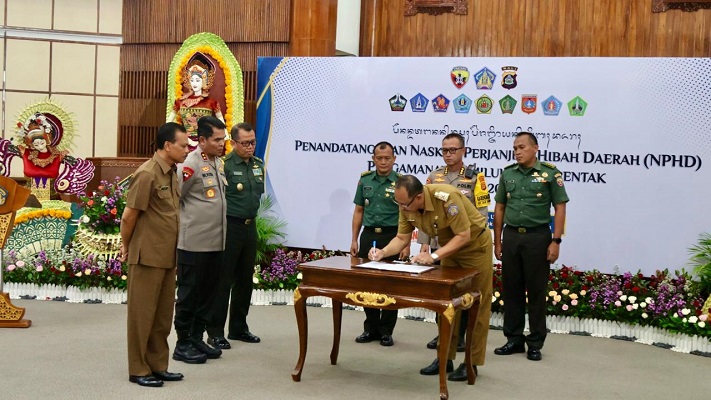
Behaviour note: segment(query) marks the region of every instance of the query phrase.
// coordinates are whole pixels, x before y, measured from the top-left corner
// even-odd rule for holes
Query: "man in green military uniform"
[[[255,220],[259,207],[261,195],[265,192],[265,171],[262,159],[253,156],[256,144],[255,133],[251,125],[247,123],[241,123],[234,126],[230,132],[233,139],[233,151],[225,157],[225,172],[228,182],[225,193],[227,205],[226,217],[227,221],[226,246],[221,267],[219,283],[211,311],[210,323],[207,328],[209,338],[208,343],[219,349],[229,349],[232,345],[225,339],[224,330],[229,306],[229,321],[228,338],[249,343],[258,343],[261,339],[250,332],[246,320],[251,302],[252,284],[257,247],[257,230]]]
[[[465,166],[463,160],[466,151],[464,138],[456,133],[450,133],[443,138],[441,149],[445,165],[431,172],[426,181],[427,184],[449,184],[459,189],[462,194],[471,201],[482,215],[488,222],[488,212],[491,201],[484,174],[476,169],[475,165]],[[459,340],[456,351],[464,351],[464,336],[468,320],[468,313],[461,313]],[[430,251],[430,236],[419,232],[417,240],[422,245],[420,251],[425,252]],[[480,349],[473,349],[474,359],[482,366],[485,358],[485,348]],[[465,364],[461,364],[457,374],[450,375],[450,380],[466,380]],[[481,324],[489,325],[490,310],[481,310],[480,314]],[[433,349],[437,348],[438,336],[426,344],[428,348]],[[493,291],[492,287],[478,288],[483,293]],[[423,369],[424,374],[437,374],[439,371]],[[486,285],[493,286],[488,282],[482,282]],[[491,307],[487,302],[486,307]],[[482,308],[486,304],[482,303]]]
[[[381,142],[375,145],[372,158],[375,166],[375,171],[367,171],[361,174],[354,200],[355,205],[352,222],[352,240],[350,250],[353,257],[367,258],[369,250],[375,247],[380,247],[386,245],[397,233],[399,207],[394,202],[395,183],[400,175],[392,170],[396,159],[392,145],[387,142]],[[394,343],[392,335],[397,319],[397,310],[383,310],[365,307],[365,313],[364,332],[356,338],[356,342],[363,343],[379,340],[381,345],[391,347]],[[404,258],[409,256],[409,246],[402,250],[400,256]],[[394,254],[390,259],[396,259],[398,254]],[[357,239],[360,233],[360,247]]]
[[[456,267],[467,268],[474,268],[480,272],[473,283],[477,289],[490,288],[492,277],[492,257],[491,234],[486,221],[469,200],[465,198],[459,190],[451,185],[435,184],[424,186],[415,176],[405,175],[398,179],[395,186],[395,200],[400,207],[399,223],[397,236],[381,250],[376,248],[369,253],[369,259],[379,260],[392,255],[409,245],[409,238],[415,228],[436,239],[441,247],[432,253],[420,252],[411,261],[421,264],[431,264],[441,258],[441,267],[446,268]],[[472,349],[485,349],[488,329],[488,314],[485,325],[480,324],[478,318],[473,335]],[[450,346],[446,369],[449,373],[453,370],[453,363],[456,353],[456,346]],[[455,316],[452,343],[457,343],[458,335],[458,319]],[[491,288],[488,293],[482,293],[482,303],[491,298]],[[438,359],[425,369],[439,369]],[[478,359],[472,358],[473,364],[483,363],[483,358]],[[480,308],[481,313],[487,308]],[[478,373],[475,364],[474,371]]]
[[[503,296],[505,310],[504,319],[504,333],[508,343],[494,350],[496,355],[507,355],[524,352],[524,342],[528,347],[527,356],[528,360],[539,361],[542,357],[541,352],[546,336],[546,298],[550,264],[557,261],[565,223],[566,204],[569,200],[564,187],[562,173],[552,164],[541,162],[537,159],[538,145],[536,137],[530,132],[520,132],[514,141],[514,153],[517,163],[510,165],[503,170],[495,198],[494,231],[495,257],[502,261]],[[528,300],[530,334],[524,337],[526,296]],[[554,209],[554,230],[552,236],[549,224],[551,204]]]

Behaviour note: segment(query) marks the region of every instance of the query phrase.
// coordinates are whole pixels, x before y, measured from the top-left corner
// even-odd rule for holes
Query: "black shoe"
[[[194,347],[200,352],[206,355],[208,359],[216,359],[220,357],[222,353],[222,350],[218,348],[214,348],[208,345],[202,340],[194,340],[193,343]]]
[[[179,373],[173,373],[166,371],[155,371],[151,374],[157,378],[163,381],[179,381],[183,379],[184,378],[183,374]]]
[[[527,352],[527,358],[530,360],[535,361],[539,361],[542,359],[542,355],[540,350],[536,348],[530,347],[529,348]]]
[[[159,387],[163,386],[164,382],[157,378],[152,375],[145,376],[141,376],[129,375],[129,382],[136,383],[141,386],[150,387]]]
[[[467,377],[466,364],[462,362],[453,372],[448,375],[448,381],[466,381]],[[473,365],[473,368],[475,377],[478,376],[478,370],[476,365]]]
[[[437,336],[429,342],[427,343],[426,347],[429,349],[436,349],[437,347],[438,340],[439,336]]]
[[[392,335],[383,335],[380,340],[380,345],[383,346],[393,346],[394,342]]]
[[[458,340],[457,348],[457,352],[464,352],[466,348],[465,347],[465,343],[466,343],[464,338],[460,337]]]
[[[363,332],[362,334],[357,337],[356,337],[355,341],[358,343],[367,343],[381,339],[381,337],[375,334],[368,332]]]
[[[258,336],[254,335],[251,332],[248,331],[240,333],[234,335],[229,333],[228,338],[232,340],[238,340],[249,343],[259,343],[261,340]]]
[[[521,353],[525,352],[524,344],[516,344],[509,342],[504,345],[500,347],[495,349],[494,353],[497,355],[510,355],[516,353]]]
[[[195,348],[192,342],[188,340],[179,341],[175,349],[172,357],[174,360],[181,361],[191,364],[200,364],[205,363],[207,359],[206,355]]]
[[[208,344],[215,348],[223,350],[230,349],[231,349],[231,344],[224,337],[220,336],[215,336],[217,337],[209,337],[207,341],[207,345]]]
[[[430,365],[420,370],[420,374],[425,375],[439,375],[439,360],[436,358]],[[446,366],[446,372],[453,372],[453,361],[448,359]]]

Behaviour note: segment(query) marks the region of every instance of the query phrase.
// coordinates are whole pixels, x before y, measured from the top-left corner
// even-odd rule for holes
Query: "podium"
[[[112,183],[117,176],[122,179],[130,175],[149,158],[115,157],[91,157],[86,159],[93,163],[95,167],[94,178],[87,184],[87,191],[96,190],[102,180]]]
[[[19,185],[11,178],[0,176],[0,328],[26,328],[31,325],[31,321],[23,319],[25,313],[25,309],[14,306],[11,301],[8,293],[3,292],[3,271],[2,260],[4,245],[13,228],[16,211],[23,207],[29,198],[31,193],[29,189]]]

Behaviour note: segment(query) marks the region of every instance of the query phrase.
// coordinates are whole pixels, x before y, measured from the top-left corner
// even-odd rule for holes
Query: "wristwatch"
[[[561,244],[562,242],[562,238],[554,238],[556,237],[552,238],[552,242],[556,242],[554,243]]]
[[[435,261],[437,261],[439,259],[439,255],[435,253],[431,253],[431,258]]]

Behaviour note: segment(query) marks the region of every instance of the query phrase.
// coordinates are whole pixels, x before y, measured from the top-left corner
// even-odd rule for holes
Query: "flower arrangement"
[[[112,183],[102,180],[96,191],[90,192],[85,196],[81,196],[82,206],[84,209],[84,214],[80,219],[80,225],[97,234],[119,234],[120,222],[126,203],[123,189],[119,184],[120,177],[116,177],[115,181]]]
[[[275,251],[270,263],[266,266],[256,266],[253,281],[255,288],[269,290],[280,290],[278,289],[293,290],[298,286],[301,280],[301,274],[298,270],[299,264],[329,257],[334,255],[335,253],[331,251],[314,251],[310,253],[303,253],[300,251],[292,251],[286,252],[282,247]]]
[[[83,289],[92,287],[113,288],[122,290],[126,288],[127,280],[127,267],[115,258],[96,257],[92,255],[86,256],[82,255],[70,246],[57,250],[40,251],[37,255],[24,257],[12,250],[5,252],[3,263],[5,267],[4,276],[8,282],[44,285],[52,284],[62,286],[75,286]]]

